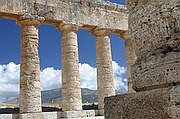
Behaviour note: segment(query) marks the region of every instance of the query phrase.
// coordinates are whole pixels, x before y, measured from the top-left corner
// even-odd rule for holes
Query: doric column
[[[120,35],[120,37],[124,39],[125,41],[126,55],[126,66],[127,72],[128,86],[128,91],[129,93],[133,93],[136,91],[134,90],[133,90],[132,86],[133,82],[131,81],[133,81],[131,77],[131,67],[134,63],[135,64],[136,59],[135,50],[133,49],[132,42],[128,33],[128,31],[124,32],[123,31]]]
[[[82,110],[82,100],[81,95],[80,78],[79,67],[78,50],[77,35],[76,31],[78,30],[78,27],[74,25],[64,24],[60,24],[58,27],[58,28],[62,33],[62,93],[63,111],[77,111]]]
[[[21,19],[17,21],[17,24],[22,26],[21,31],[21,42],[20,68],[20,100],[19,105],[20,109],[20,113],[29,113],[40,112],[42,111],[41,106],[41,101],[40,82],[40,65],[38,53],[38,27],[40,24],[41,23],[37,20],[27,19]]]
[[[111,49],[110,42],[110,38],[109,36],[111,32],[107,30],[96,29],[92,31],[92,35],[93,33],[96,37],[96,58],[97,76],[98,94],[98,108],[99,110],[104,109],[104,98],[107,97],[115,95],[114,80],[113,75],[112,60]]]

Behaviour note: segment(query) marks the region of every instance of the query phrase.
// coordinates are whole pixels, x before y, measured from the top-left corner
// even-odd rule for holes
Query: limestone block
[[[133,80],[133,89],[137,90],[135,91],[140,91],[153,89],[167,86],[171,85],[175,85],[180,84],[180,62],[180,52],[171,52],[167,54],[164,57],[160,56],[152,56],[148,58],[150,59],[145,61],[147,62],[142,61],[142,63],[133,65],[132,70],[132,75],[131,73]]]
[[[61,119],[62,117],[62,112],[44,112],[40,113],[32,113],[20,114],[18,115],[17,113],[16,118],[11,118],[14,119]]]
[[[72,118],[81,118],[82,114],[82,111],[64,111],[63,114],[63,118],[69,118],[67,119]]]
[[[98,115],[103,116],[104,116],[104,109],[100,109],[99,111],[98,109]]]
[[[169,52],[179,52],[180,48],[180,18],[180,11],[179,7],[180,3],[179,0],[172,0],[174,1],[166,0],[140,0],[142,1],[134,0],[127,0],[127,6],[129,10],[129,26],[128,30],[131,36],[133,43],[136,47],[135,48],[136,55],[139,61],[148,59],[150,56],[155,55],[165,55]]]
[[[48,118],[44,118],[46,117],[41,113],[28,113],[24,114],[19,114],[19,119],[46,119]]]
[[[156,89],[148,91],[139,92],[135,93],[132,93],[110,97],[105,98],[105,118],[108,119],[179,119],[180,117],[180,85],[176,86],[174,86],[166,88]]]
[[[82,117],[95,117],[95,110],[83,110],[82,113]]]
[[[0,119],[13,119],[13,115],[11,114],[0,114]]]
[[[167,0],[144,0],[140,1],[136,0],[127,0],[127,6],[129,10],[129,33],[131,37],[132,42],[135,47],[134,48],[137,59],[135,63],[132,67],[131,76],[133,80],[133,87],[136,91],[149,90],[170,85],[176,85],[180,83],[180,75],[179,71],[180,61],[179,59],[180,55],[180,11],[179,7],[180,3],[179,0],[175,0],[171,1]]]

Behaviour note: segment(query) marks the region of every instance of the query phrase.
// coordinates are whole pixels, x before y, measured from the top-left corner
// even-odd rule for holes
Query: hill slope
[[[62,88],[58,88],[56,89],[55,89],[44,91],[41,92],[42,98],[42,103],[43,103],[50,104],[48,103],[55,104],[61,104],[62,102],[61,97],[62,99]],[[90,103],[97,102],[98,97],[97,94],[98,96],[97,90],[91,90],[86,88],[82,88],[81,90],[82,94],[82,99],[83,103],[89,102]],[[18,99],[20,98],[16,98],[7,102],[8,103],[12,104],[16,104],[18,103]],[[116,91],[116,94],[120,94],[120,91]]]

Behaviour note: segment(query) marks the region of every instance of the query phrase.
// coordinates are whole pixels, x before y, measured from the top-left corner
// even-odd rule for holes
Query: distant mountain
[[[57,88],[59,89],[56,89],[44,91],[40,92],[42,93],[42,102],[45,103],[62,103],[61,96],[62,98],[62,88]],[[81,90],[82,94],[83,103],[88,102],[92,103],[93,101],[96,102],[97,102],[97,91],[95,90],[91,90],[86,88],[82,88]]]
[[[61,104],[62,102],[62,88],[59,88],[55,89],[44,91],[41,92],[42,98],[42,103],[45,104]],[[98,96],[97,90],[91,90],[86,88],[82,88],[81,90],[82,94],[82,99],[83,103],[89,102],[90,103],[97,102],[98,97],[97,94]],[[16,98],[7,102],[8,103],[12,104],[16,104],[18,103],[18,99],[20,98]],[[120,91],[116,91],[116,94],[121,94]]]

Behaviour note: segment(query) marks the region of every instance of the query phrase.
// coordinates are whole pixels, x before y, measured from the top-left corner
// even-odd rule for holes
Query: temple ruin
[[[20,60],[20,99],[19,103],[20,113],[19,115],[0,115],[0,118],[15,119],[38,119],[83,118],[90,117],[94,119],[102,119],[104,114],[104,98],[115,95],[114,81],[113,77],[112,64],[112,60],[110,42],[110,34],[114,33],[119,34],[126,32],[128,28],[128,15],[126,7],[123,5],[118,5],[114,3],[107,2],[100,0],[0,0],[0,18],[12,19],[17,21],[17,25],[21,26],[21,37]],[[41,104],[40,81],[40,64],[38,52],[38,27],[42,24],[48,24],[56,26],[58,30],[62,33],[62,81],[62,112],[46,113],[42,111]],[[98,110],[82,110],[82,104],[80,83],[78,51],[77,36],[76,32],[80,29],[84,29],[89,30],[90,34],[93,34],[96,38],[96,54],[97,68],[98,98]]]
[[[16,115],[0,115],[0,119],[68,119],[72,118],[97,119],[103,119],[105,114],[105,119],[180,119],[180,42],[180,0],[127,0],[127,6],[121,5],[100,0],[0,0],[0,18],[12,19],[17,21],[17,25],[21,26],[20,83],[20,114]],[[42,112],[41,105],[40,80],[40,65],[38,53],[38,27],[42,24],[48,24],[56,26],[58,31],[62,32],[62,89],[63,103],[62,112],[51,112],[47,113]],[[96,37],[96,52],[98,92],[98,110],[82,110],[82,104],[80,84],[77,36],[77,29],[86,29]],[[115,94],[112,66],[112,60],[110,42],[110,33],[119,34],[119,37],[125,39],[128,82],[128,94],[118,96],[114,96]]]

